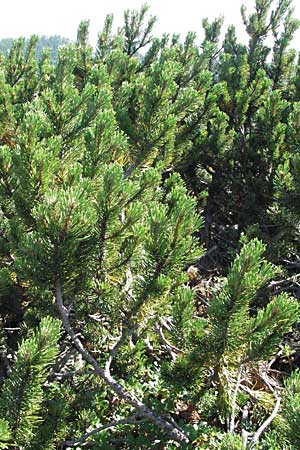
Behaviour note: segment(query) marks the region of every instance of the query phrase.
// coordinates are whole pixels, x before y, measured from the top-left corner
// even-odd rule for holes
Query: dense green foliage
[[[0,448],[32,450],[85,449],[225,449],[298,450],[300,415],[298,270],[300,266],[299,230],[300,222],[299,150],[300,146],[300,56],[288,47],[299,24],[292,16],[291,0],[256,0],[254,13],[249,14],[242,7],[242,16],[249,38],[247,46],[238,42],[233,26],[228,29],[223,42],[219,39],[223,20],[203,21],[205,39],[199,44],[195,33],[188,33],[183,43],[177,35],[156,38],[151,35],[156,18],[147,18],[148,7],[125,13],[123,27],[113,34],[113,17],[108,15],[94,51],[88,43],[88,21],[80,24],[76,43],[61,47],[56,61],[47,51],[37,57],[38,38],[16,40],[0,61],[0,397]]]

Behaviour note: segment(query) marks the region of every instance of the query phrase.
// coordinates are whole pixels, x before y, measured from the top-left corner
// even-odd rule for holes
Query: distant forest
[[[52,36],[39,36],[36,46],[36,54],[39,59],[44,49],[51,49],[51,57],[53,61],[57,61],[58,57],[58,50],[60,46],[70,44],[71,42],[68,38],[62,37],[58,35]],[[5,38],[0,40],[0,50],[2,54],[6,55],[11,48],[13,44],[17,39],[9,38]],[[29,40],[25,39],[26,45]]]

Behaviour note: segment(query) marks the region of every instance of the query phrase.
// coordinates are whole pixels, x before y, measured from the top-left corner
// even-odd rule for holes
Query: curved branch
[[[271,423],[276,416],[279,410],[281,401],[281,397],[280,396],[276,396],[276,403],[272,412],[269,417],[268,417],[254,434],[251,440],[249,447],[250,449],[254,449],[261,435],[265,430]]]

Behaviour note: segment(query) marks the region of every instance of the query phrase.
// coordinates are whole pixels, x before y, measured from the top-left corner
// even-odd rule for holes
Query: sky
[[[139,9],[145,0],[64,0],[9,0],[2,3],[0,21],[0,38],[17,37],[23,36],[27,37],[33,34],[46,35],[53,35],[57,34],[75,41],[78,26],[81,20],[90,20],[90,42],[94,47],[99,32],[103,24],[106,14],[114,13],[116,27],[122,24],[123,13],[124,9]],[[147,0],[146,2],[150,7],[150,14],[159,17],[154,29],[154,35],[160,35],[165,32],[169,33],[178,32],[184,37],[187,31],[196,31],[201,39],[201,22],[204,17],[211,19],[223,14],[225,19],[224,29],[231,24],[235,24],[240,40],[246,40],[240,14],[240,8],[242,4],[246,5],[248,11],[251,12],[254,4],[254,0]],[[300,19],[300,0],[294,0],[295,17]],[[292,46],[300,50],[300,31],[298,31]]]

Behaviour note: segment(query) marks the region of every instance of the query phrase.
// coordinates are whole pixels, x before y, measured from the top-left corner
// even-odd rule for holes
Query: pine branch
[[[18,447],[26,448],[30,443],[40,419],[43,399],[43,386],[47,379],[49,366],[54,362],[58,353],[58,341],[60,337],[60,322],[49,317],[46,317],[41,320],[39,328],[36,332],[35,335],[24,340],[19,347],[13,369],[4,383],[0,398],[0,414],[8,420],[12,432],[12,436]]]
[[[152,411],[152,410],[132,394],[130,393],[111,376],[110,371],[105,370],[101,367],[93,356],[84,347],[81,341],[74,331],[70,323],[66,307],[64,306],[61,285],[59,279],[56,283],[55,293],[57,305],[64,328],[71,338],[75,346],[84,359],[91,365],[94,367],[95,371],[118,396],[120,398],[135,408],[140,416],[151,422],[163,430],[175,441],[180,442],[188,443],[189,439],[185,433],[161,416]]]

